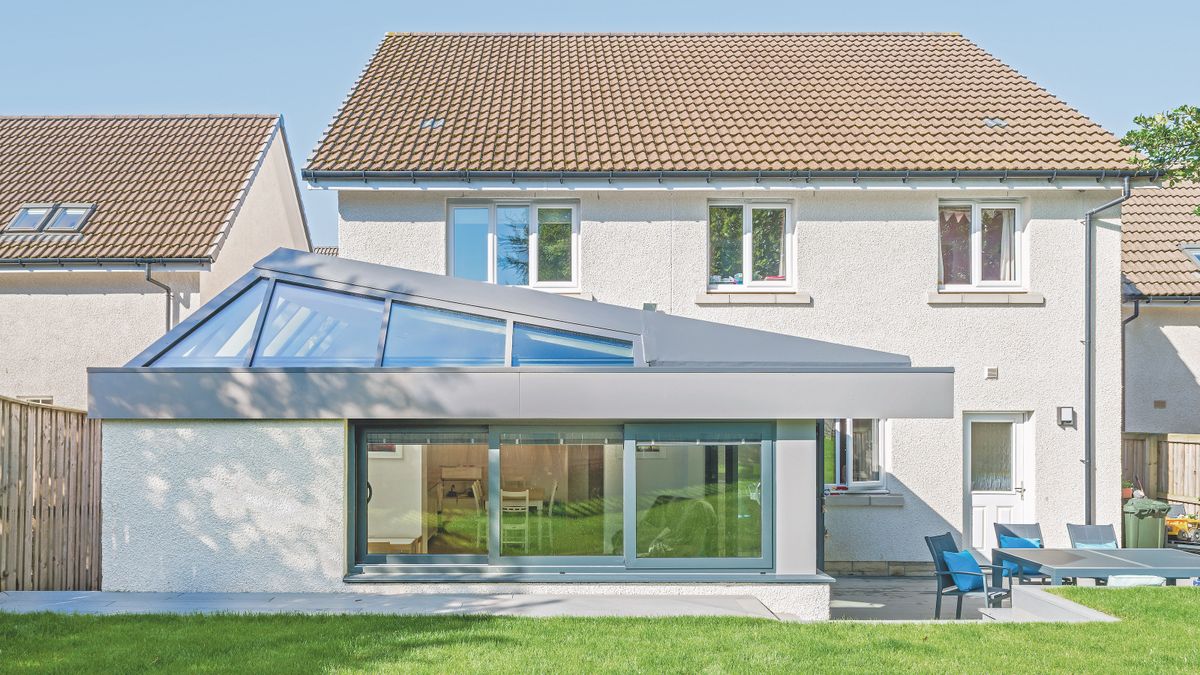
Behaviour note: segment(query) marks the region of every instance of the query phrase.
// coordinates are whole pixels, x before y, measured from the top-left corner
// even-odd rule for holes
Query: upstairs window
[[[28,204],[21,207],[4,228],[4,232],[19,233],[48,232],[71,232],[80,230],[95,209],[94,205],[88,204]]]
[[[881,445],[881,433],[882,421],[871,419],[825,419],[824,424],[824,481],[827,487],[844,490],[878,490],[884,488]]]
[[[756,288],[768,289],[789,286],[793,277],[792,266],[792,240],[793,228],[788,207],[783,204],[751,203],[714,203],[709,205],[709,237],[708,244],[709,276],[708,283],[710,290],[752,290]]]
[[[450,274],[457,277],[506,285],[556,289],[576,289],[578,285],[578,246],[579,224],[575,206],[568,204],[504,202],[451,205],[449,230]]]
[[[1023,287],[1025,282],[1023,243],[1023,230],[1018,205],[1014,203],[970,202],[942,203],[939,208],[939,287],[944,290],[1003,290]]]
[[[53,210],[53,205],[27,205],[20,208],[16,214],[8,223],[5,229],[6,232],[36,232],[41,230]]]

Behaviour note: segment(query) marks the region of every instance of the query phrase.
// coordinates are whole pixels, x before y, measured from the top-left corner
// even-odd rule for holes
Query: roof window
[[[72,204],[27,204],[21,207],[2,231],[8,233],[73,232],[81,229],[95,209],[93,204]]]
[[[420,121],[420,129],[439,129],[445,125],[445,118],[428,118]]]
[[[1200,244],[1187,244],[1180,247],[1185,254],[1195,263],[1200,267]]]
[[[1009,125],[1008,121],[999,117],[985,117],[983,120],[984,125],[990,128],[1003,128]]]

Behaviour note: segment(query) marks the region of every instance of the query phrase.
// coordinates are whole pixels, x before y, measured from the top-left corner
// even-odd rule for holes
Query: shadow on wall
[[[892,474],[888,474],[887,485],[890,494],[904,496],[904,506],[835,506],[836,500],[846,498],[840,495],[828,497],[825,521],[827,533],[825,559],[830,562],[865,562],[872,561],[931,562],[930,555],[923,537],[951,532],[961,547],[963,542],[961,527],[951,523]]]
[[[1135,433],[1167,433],[1200,434],[1200,373],[1200,309],[1183,307],[1165,307],[1143,306],[1139,317],[1125,327],[1125,431]],[[1164,408],[1155,408],[1155,401],[1163,401]]]

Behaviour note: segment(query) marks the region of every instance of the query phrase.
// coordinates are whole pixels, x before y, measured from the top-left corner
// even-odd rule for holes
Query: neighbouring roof
[[[0,234],[0,259],[213,259],[261,158],[282,120],[276,115],[164,115],[160,116],[37,116],[0,118],[0,225],[6,224],[24,203],[95,203],[95,211],[78,234]]]
[[[337,257],[339,253],[339,248],[336,246],[313,246],[313,252],[319,254]]]
[[[1187,245],[1200,245],[1200,217],[1193,212],[1200,203],[1200,185],[1189,184],[1166,188],[1147,188],[1134,190],[1131,198],[1122,205],[1122,269],[1126,294],[1137,296],[1200,296],[1200,266],[1181,247]]]
[[[836,34],[387,34],[311,157],[305,175],[344,171],[815,171],[1130,170],[1131,153],[1112,134],[960,35],[951,33]]]

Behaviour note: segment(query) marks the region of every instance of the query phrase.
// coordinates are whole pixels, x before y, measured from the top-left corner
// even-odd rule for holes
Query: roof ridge
[[[963,33],[956,31],[760,31],[730,32],[708,31],[670,31],[666,32],[646,31],[550,31],[546,32],[524,31],[388,31],[384,37],[415,36],[593,36],[599,37],[614,36],[669,37],[743,37],[766,36],[953,36],[963,37]]]
[[[276,119],[281,117],[282,113],[180,113],[176,114],[170,113],[156,114],[150,113],[128,114],[102,114],[83,113],[77,114],[21,115],[0,115],[0,120],[41,120],[64,119]]]

